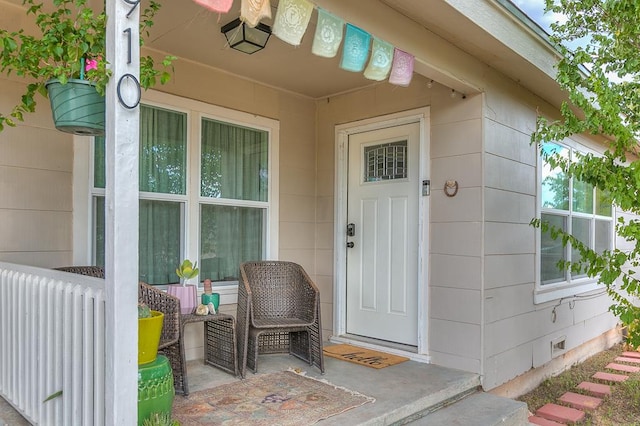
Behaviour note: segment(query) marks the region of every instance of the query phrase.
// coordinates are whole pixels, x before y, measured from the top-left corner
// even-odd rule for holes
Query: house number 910
[[[133,74],[127,73],[122,75],[118,81],[117,88],[117,94],[120,104],[128,109],[134,109],[140,104],[141,96],[141,90],[139,81]],[[131,99],[124,99],[122,91],[122,85],[127,82],[134,85],[135,96]],[[124,32],[127,36],[127,64],[131,64],[132,48],[131,28],[130,27],[124,30]],[[140,2],[140,0],[122,0],[127,4],[132,6],[126,16],[128,19],[132,13],[136,9]]]

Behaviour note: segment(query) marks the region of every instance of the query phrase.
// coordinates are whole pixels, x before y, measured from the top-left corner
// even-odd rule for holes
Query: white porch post
[[[140,56],[139,41],[139,22],[140,4],[130,0],[106,0],[107,26],[107,47],[106,58],[113,72],[106,91],[106,221],[105,255],[106,271],[106,334],[105,425],[137,425],[137,318],[139,206],[138,202],[139,148],[139,67]]]

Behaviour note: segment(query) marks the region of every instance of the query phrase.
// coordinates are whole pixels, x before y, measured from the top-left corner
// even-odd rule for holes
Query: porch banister
[[[106,228],[105,249],[106,309],[106,342],[105,425],[135,425],[137,421],[137,332],[138,248],[138,227],[139,205],[138,197],[139,137],[139,80],[140,51],[139,46],[139,17],[141,5],[136,2],[121,0],[106,0],[107,24],[107,47],[106,58],[113,72],[106,91]]]

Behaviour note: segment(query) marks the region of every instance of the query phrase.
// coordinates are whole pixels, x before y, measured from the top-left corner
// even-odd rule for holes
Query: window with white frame
[[[612,248],[613,242],[613,210],[610,198],[603,192],[586,183],[570,177],[559,168],[555,168],[540,159],[541,169],[540,207],[542,221],[571,234],[581,242],[598,252]],[[540,290],[550,290],[575,285],[594,283],[594,279],[589,279],[584,272],[575,273],[570,270],[563,270],[557,267],[559,261],[567,261],[574,262],[579,260],[580,253],[569,245],[563,246],[561,238],[553,239],[549,231],[540,231],[540,265],[539,276]],[[575,149],[557,143],[545,143],[542,148],[547,154],[557,153],[571,161],[575,158]]]
[[[273,142],[271,129],[217,117],[197,103],[204,111],[153,105],[140,105],[140,170],[139,181],[140,201],[139,266],[140,280],[157,285],[179,282],[175,269],[183,258],[197,259],[200,270],[199,279],[211,278],[214,283],[237,282],[239,265],[244,261],[265,259],[268,253],[267,239],[273,222],[270,192],[270,158]],[[94,252],[95,264],[104,266],[104,251],[105,219],[104,215],[105,161],[105,139],[97,136],[94,149],[93,204]]]

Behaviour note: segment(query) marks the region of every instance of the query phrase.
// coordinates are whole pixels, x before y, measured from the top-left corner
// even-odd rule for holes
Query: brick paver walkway
[[[577,387],[582,393],[567,392],[559,398],[558,404],[552,403],[547,404],[537,410],[535,414],[528,419],[530,423],[541,426],[553,426],[580,423],[585,417],[585,412],[596,408],[602,404],[604,399],[611,394],[611,387],[630,378],[627,374],[636,374],[640,372],[640,352],[624,352],[621,356],[616,358],[614,363],[609,363],[605,368],[616,372],[615,373],[603,371],[598,372],[592,376],[593,382],[582,382]]]

